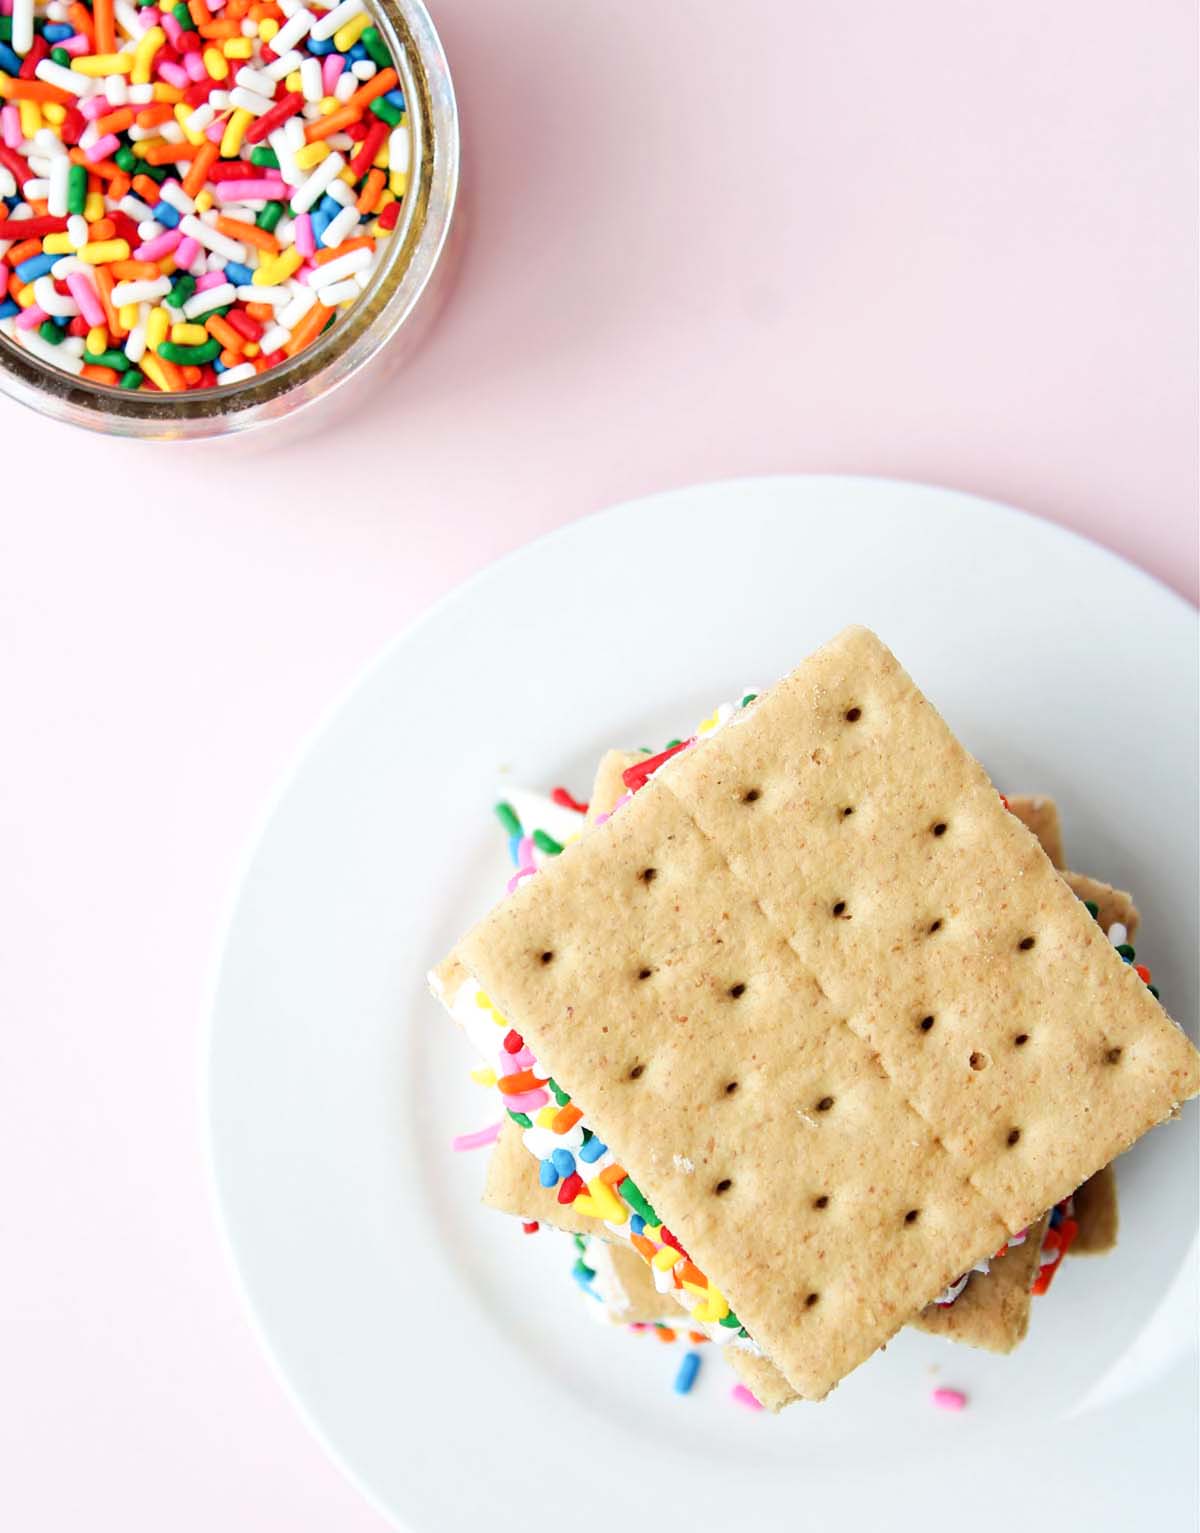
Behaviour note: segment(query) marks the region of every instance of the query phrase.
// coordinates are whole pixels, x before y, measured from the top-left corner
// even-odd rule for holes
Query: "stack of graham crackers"
[[[1051,1209],[1069,1209],[1081,1249],[1104,1250],[1116,1227],[1111,1160],[1200,1088],[1200,1058],[1107,931],[1134,932],[1138,913],[1122,892],[1064,871],[1054,806],[1043,800],[1003,800],[877,637],[852,628],[705,734],[651,760],[610,751],[600,766],[587,831],[480,922],[432,975],[434,990],[490,1057],[508,1116],[490,1166],[485,1200],[497,1208],[608,1241],[628,1320],[674,1316],[714,1340],[760,1401],[774,1410],[798,1398],[819,1399],[907,1323],[1006,1352],[1024,1335]]]

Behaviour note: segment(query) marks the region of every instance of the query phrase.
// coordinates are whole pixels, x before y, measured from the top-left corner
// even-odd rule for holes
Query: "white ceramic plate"
[[[1196,1016],[1196,624],[1186,604],[1118,559],[1041,521],[956,493],[878,481],[798,478],[721,484],[655,497],[576,524],[488,569],[390,647],[313,740],[277,800],[243,877],[225,943],[213,1006],[208,1107],[218,1199],[239,1272],[268,1347],[313,1427],[379,1508],[412,1530],[542,1527],[553,1514],[585,1527],[927,1529],[949,1519],[977,1529],[1086,1516],[1090,1528],[1128,1528],[1153,1511],[1194,1520],[1195,1369],[1192,1344],[1197,1113],[1154,1133],[1120,1164],[1122,1239],[1112,1258],[1069,1261],[1036,1309],[1028,1343],[1006,1360],[906,1332],[820,1404],[757,1417],[729,1402],[729,1373],[710,1348],[691,1396],[671,1393],[679,1351],[589,1322],[561,1236],[523,1237],[511,1222],[477,1208],[484,1155],[452,1155],[449,1138],[494,1116],[468,1075],[466,1044],[425,991],[424,973],[503,887],[507,857],[489,810],[501,780],[587,789],[596,757],[609,744],[656,744],[693,726],[717,701],[782,673],[849,621],[866,622],[884,637],[1001,785],[1059,798],[1072,865],[1135,891],[1145,917],[1140,948],[1176,1017]],[[967,1390],[969,1411],[946,1416],[927,1401],[938,1382]]]

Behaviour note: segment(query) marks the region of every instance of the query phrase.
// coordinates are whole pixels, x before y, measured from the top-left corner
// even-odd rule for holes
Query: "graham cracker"
[[[1062,869],[1066,866],[1060,819],[1055,799],[1040,795],[1007,795],[1008,809],[1020,819],[1038,840],[1049,859],[1056,868]]]
[[[974,1274],[953,1304],[948,1306],[928,1305],[909,1322],[917,1329],[998,1353],[1009,1353],[1023,1340],[1029,1325],[1032,1285],[1039,1271],[1038,1256],[1049,1218],[1048,1212],[1028,1228],[1023,1242],[990,1261],[988,1274]]]
[[[558,1203],[555,1189],[542,1187],[537,1175],[537,1161],[523,1146],[521,1128],[510,1119],[506,1119],[497,1142],[489,1158],[482,1201],[484,1205],[526,1221],[535,1221],[572,1234],[608,1236],[608,1231],[594,1219],[575,1211],[573,1205]]]
[[[601,1285],[609,1315],[616,1324],[661,1323],[673,1328],[686,1328],[688,1317],[671,1295],[657,1293],[649,1265],[625,1242],[610,1244],[602,1242],[588,1247],[587,1261],[597,1269],[597,1287]]]
[[[1089,1255],[1104,1254],[1116,1245],[1118,1226],[1118,1211],[1115,1168],[1109,1164],[1086,1181],[1074,1194],[1075,1217],[1078,1227],[1076,1237],[1069,1249],[1069,1255]]]
[[[742,719],[677,757],[615,818],[571,847],[468,934],[457,955],[505,1015],[517,1017],[540,1062],[584,1104],[592,1123],[798,1392],[818,1399],[948,1281],[1034,1219],[1198,1088],[1197,1055],[1062,884],[1038,846],[876,637],[848,630],[755,703]]]

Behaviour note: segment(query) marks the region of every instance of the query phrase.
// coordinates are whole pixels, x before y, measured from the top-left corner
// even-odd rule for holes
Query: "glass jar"
[[[369,0],[375,25],[383,32],[402,82],[412,143],[410,174],[403,215],[387,243],[386,254],[370,286],[321,337],[291,359],[242,383],[172,394],[121,389],[76,378],[49,365],[0,334],[0,390],[54,419],[114,436],[156,440],[194,441],[227,436],[294,418],[333,395],[360,394],[344,386],[391,371],[415,349],[444,297],[451,276],[449,254],[459,179],[459,122],[453,87],[441,42],[422,0]]]

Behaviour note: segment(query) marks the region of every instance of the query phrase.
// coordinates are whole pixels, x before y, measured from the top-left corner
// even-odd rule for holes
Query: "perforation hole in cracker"
[[[830,1095],[825,1095],[818,1100],[815,1105],[815,1110],[820,1113],[826,1113],[832,1109],[835,1103],[834,1097]]]
[[[862,718],[862,708],[856,705],[854,705],[845,710],[844,717],[847,723],[856,723]]]
[[[937,821],[931,827],[931,833],[936,839],[944,836],[948,828],[946,822],[942,821]]]
[[[1033,949],[1036,943],[1036,938],[1031,935],[1027,935],[1018,942],[1018,947],[1020,951],[1029,951]]]
[[[540,954],[540,962],[543,966],[548,965],[553,961],[555,955],[552,950],[543,950]]]
[[[638,972],[637,977],[639,981],[643,981],[652,977],[653,971],[650,967],[642,967]]]
[[[1021,1135],[1021,1129],[1014,1127],[1009,1130],[1006,1138],[1006,1142],[1009,1147],[1013,1147],[1020,1141]]]
[[[813,1199],[812,1205],[815,1210],[822,1211],[828,1208],[830,1203],[830,1197],[826,1194],[820,1194]]]
[[[907,1211],[904,1216],[904,1222],[906,1226],[912,1226],[916,1224],[920,1215],[920,1210],[916,1208],[912,1208]]]
[[[973,1051],[969,1057],[968,1063],[971,1070],[977,1072],[981,1071],[987,1068],[990,1063],[989,1056],[981,1051]]]
[[[839,814],[839,818],[843,821],[853,815],[855,811],[853,805],[846,805],[841,807]]]
[[[920,1019],[917,1025],[919,1030],[923,1033],[927,1033],[931,1031],[935,1024],[935,1018],[932,1014],[927,1014]]]
[[[723,1195],[731,1189],[733,1184],[731,1178],[726,1177],[721,1179],[714,1185],[713,1190],[715,1195]]]
[[[729,988],[728,993],[732,999],[739,999],[745,992],[747,987],[744,982],[738,982]]]
[[[725,1083],[723,1090],[723,1094],[727,1097],[734,1095],[739,1090],[739,1082],[736,1080],[731,1080]]]
[[[838,919],[850,919],[847,903],[844,899],[839,899],[832,904],[831,909],[831,914]]]
[[[1021,1032],[1014,1036],[1013,1043],[1015,1047],[1023,1047],[1030,1041],[1030,1035],[1026,1032]]]
[[[1113,1046],[1108,1048],[1105,1054],[1106,1063],[1110,1065],[1116,1065],[1120,1060],[1123,1052],[1121,1046]]]
[[[648,885],[657,877],[657,869],[654,867],[648,867],[641,870],[639,877],[643,884]]]
[[[630,1081],[637,1081],[643,1076],[646,1067],[643,1063],[639,1062],[631,1066],[626,1075],[626,1079]]]
[[[743,791],[741,797],[741,801],[745,804],[752,804],[758,801],[761,797],[761,790],[757,788],[750,788]]]

